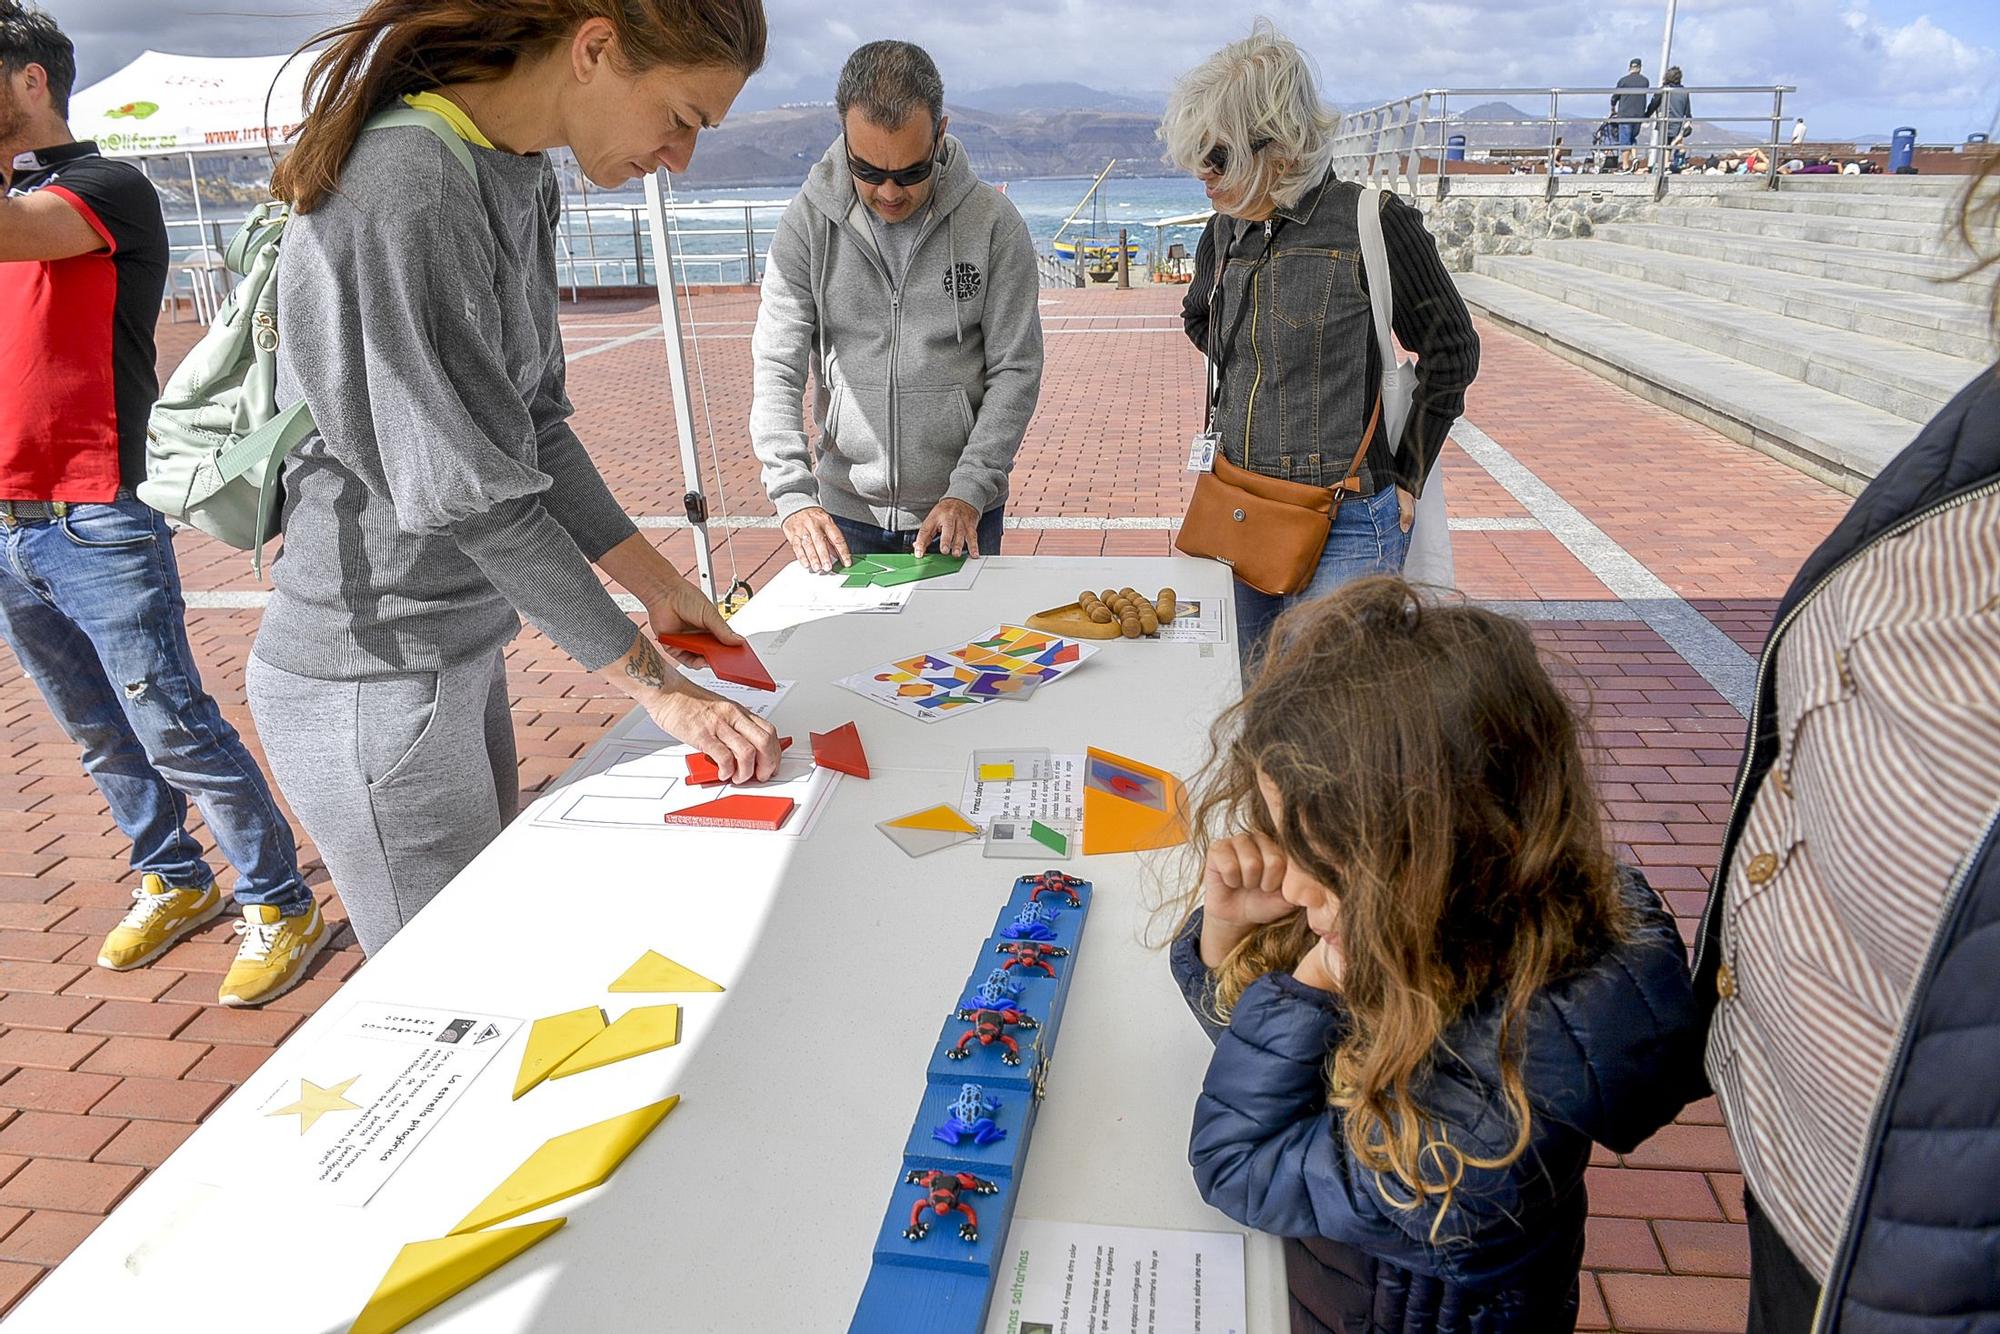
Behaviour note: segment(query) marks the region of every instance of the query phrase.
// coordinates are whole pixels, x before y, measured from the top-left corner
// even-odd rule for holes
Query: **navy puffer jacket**
[[[1195,1113],[1189,1156],[1202,1196],[1227,1215],[1258,1230],[1310,1241],[1287,1249],[1295,1328],[1357,1334],[1556,1334],[1573,1329],[1587,1202],[1583,1179],[1593,1141],[1627,1153],[1678,1114],[1700,1084],[1701,1032],[1681,937],[1657,896],[1635,871],[1623,883],[1638,925],[1626,942],[1541,993],[1526,1019],[1523,1073],[1533,1111],[1528,1150],[1508,1169],[1468,1169],[1434,1242],[1429,1237],[1435,1210],[1398,1209],[1348,1150],[1339,1113],[1327,1106],[1326,1061],[1348,1022],[1342,1001],[1283,974],[1268,975],[1245,988],[1226,1028],[1214,1023],[1211,976],[1199,959],[1199,912],[1173,946],[1172,964],[1191,1005],[1218,1044]],[[1464,1015],[1453,1025],[1417,1095],[1467,1157],[1503,1157],[1517,1133],[1501,1094],[1496,1002]]]

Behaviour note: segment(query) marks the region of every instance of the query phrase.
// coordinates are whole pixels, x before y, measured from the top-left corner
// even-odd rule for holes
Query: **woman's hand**
[[[766,782],[776,771],[781,757],[776,729],[767,721],[698,686],[670,667],[648,632],[639,630],[626,657],[606,671],[608,676],[637,701],[660,728],[674,738],[697,749],[717,763],[719,777],[726,783]]]
[[[1409,491],[1399,486],[1397,492],[1399,519],[1399,526],[1404,533],[1409,533],[1413,526],[1415,513],[1416,497]]]
[[[1215,840],[1209,847],[1203,871],[1203,925],[1200,950],[1205,966],[1217,968],[1232,950],[1260,926],[1283,920],[1299,910],[1280,894],[1288,863],[1275,841],[1255,832]]]

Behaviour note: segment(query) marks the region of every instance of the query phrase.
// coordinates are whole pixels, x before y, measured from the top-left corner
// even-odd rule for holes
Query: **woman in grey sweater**
[[[317,428],[286,466],[285,545],[247,677],[251,704],[273,772],[328,868],[365,951],[375,952],[491,841],[512,816],[517,782],[503,655],[523,615],[562,650],[630,695],[666,730],[715,758],[725,778],[768,778],[779,759],[773,728],[669,668],[653,635],[696,628],[739,643],[712,606],[635,530],[568,425],[554,252],[560,193],[546,150],[567,145],[595,184],[614,188],[661,166],[685,169],[698,131],[719,121],[764,55],[765,26],[759,0],[378,0],[341,28],[311,70],[312,103],[296,148],[273,175],[273,192],[294,205],[280,275],[279,403],[308,401]],[[273,926],[298,938],[272,951],[302,968],[325,932],[314,916]],[[368,116],[401,100],[438,121],[362,130]],[[644,604],[651,633],[635,628],[597,576],[600,570]]]

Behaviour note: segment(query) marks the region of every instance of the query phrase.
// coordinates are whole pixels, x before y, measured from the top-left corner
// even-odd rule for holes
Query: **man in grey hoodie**
[[[771,246],[753,342],[754,389],[750,428],[763,479],[798,560],[815,572],[826,572],[856,555],[897,551],[998,554],[1010,470],[1038,398],[1043,361],[1036,264],[1029,230],[1008,199],[973,176],[963,145],[946,134],[942,81],[928,53],[907,42],[883,41],[861,47],[850,56],[836,89],[843,130],[785,212]],[[821,429],[815,460],[802,417],[808,369],[815,383],[814,414]]]

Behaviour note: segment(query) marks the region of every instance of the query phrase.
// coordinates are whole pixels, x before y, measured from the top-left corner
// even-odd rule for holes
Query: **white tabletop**
[[[680,1045],[509,1098],[524,1036],[517,1036],[366,1208],[337,1207],[271,1188],[249,1155],[228,1160],[259,1080],[238,1091],[15,1311],[7,1331],[234,1329],[336,1334],[357,1314],[402,1243],[441,1236],[545,1138],[678,1092],[683,1102],[602,1188],[513,1221],[567,1215],[567,1227],[409,1327],[421,1331],[844,1331],[862,1288],[937,1034],[1016,875],[1038,864],[984,858],[976,842],[912,861],[877,832],[875,822],[958,796],[970,752],[977,746],[1104,747],[1188,775],[1204,757],[1206,725],[1238,690],[1234,646],[1111,642],[1082,668],[1024,703],[1002,702],[926,726],[831,684],[836,678],[1070,601],[1085,581],[1226,598],[1227,571],[1206,561],[991,558],[969,592],[917,592],[899,615],[847,615],[803,623],[780,605],[807,575],[786,570],[736,619],[776,676],[798,681],[775,715],[788,736],[857,721],[875,777],[843,780],[807,839],[690,829],[571,831],[517,822],[285,1044],[309,1044],[358,999],[534,1018],[597,1003],[610,1012],[670,998],[606,995],[604,986],[649,947],[724,982],[724,996],[685,996]],[[1184,1154],[1195,1094],[1211,1050],[1174,987],[1163,953],[1142,944],[1160,863],[1120,854],[1070,862],[1097,890],[1018,1200],[1017,1217],[1241,1232],[1197,1197]],[[1270,1237],[1246,1239],[1250,1331],[1284,1328],[1283,1254]]]

